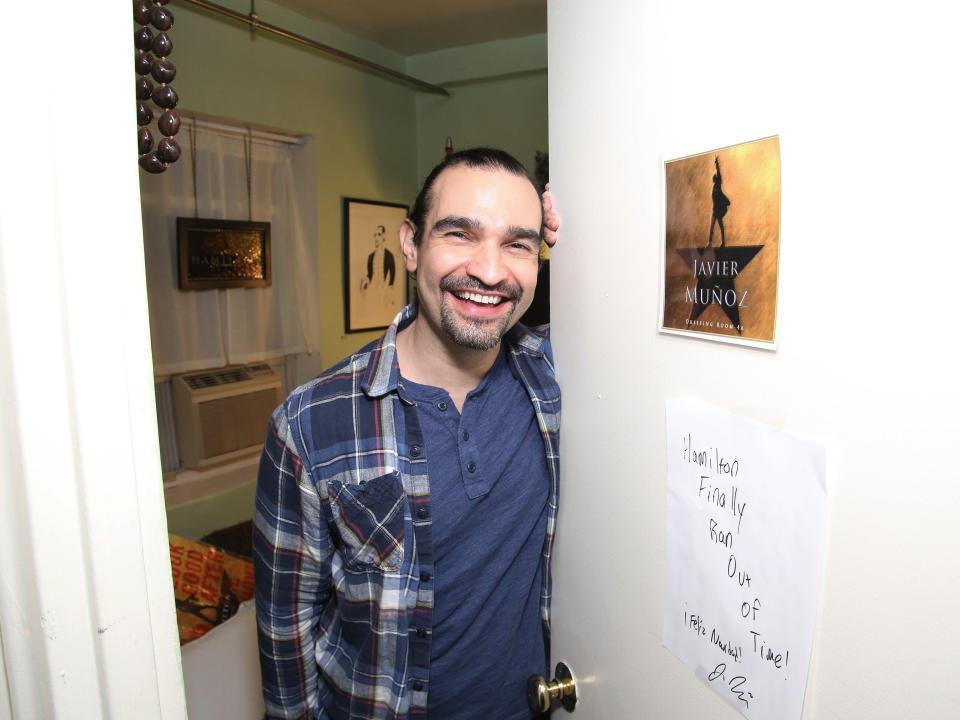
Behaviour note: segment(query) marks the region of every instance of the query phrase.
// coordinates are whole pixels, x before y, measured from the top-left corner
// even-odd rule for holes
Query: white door
[[[661,645],[666,525],[664,400],[673,396],[693,397],[819,440],[827,451],[828,520],[823,576],[804,718],[949,718],[960,704],[960,685],[953,680],[960,630],[953,620],[960,586],[955,519],[960,503],[957,347],[960,156],[956,94],[957,11],[946,2],[909,6],[880,3],[654,0],[551,0],[549,7],[550,136],[552,185],[564,224],[552,263],[552,332],[563,394],[562,485],[555,560],[553,661],[566,660],[579,678],[581,698],[573,717],[697,720],[738,716]],[[777,133],[781,137],[782,237],[778,350],[774,353],[657,334],[661,212],[660,162],[678,148],[704,151]]]

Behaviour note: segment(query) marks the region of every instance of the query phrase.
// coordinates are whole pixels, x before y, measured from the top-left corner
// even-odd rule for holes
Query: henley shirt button
[[[427,637],[428,633],[426,629],[422,627],[418,627],[420,628],[417,628],[416,633],[417,637],[422,639]]]
[[[423,681],[419,680],[414,680],[412,684],[413,690],[418,692],[424,690],[424,685]]]
[[[468,441],[470,436],[468,431],[464,430],[462,434],[462,435],[464,441]]]
[[[420,574],[420,580],[423,582],[429,582],[432,578],[430,571],[422,570]]]
[[[448,409],[448,405],[446,401],[439,401],[437,404],[437,408],[441,411],[445,411]]]
[[[473,473],[477,470],[477,466],[475,462],[471,462],[467,465],[467,469],[469,473]]]
[[[413,445],[410,450],[412,457],[421,457],[422,448],[418,445]]]
[[[429,515],[429,510],[424,507],[419,507],[416,512],[418,518],[422,519],[426,519]]]

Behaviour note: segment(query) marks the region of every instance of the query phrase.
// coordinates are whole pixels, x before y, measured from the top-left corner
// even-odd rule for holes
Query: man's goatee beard
[[[516,307],[507,315],[493,320],[476,320],[457,317],[448,304],[444,303],[441,306],[441,327],[450,339],[457,344],[467,348],[484,351],[489,350],[497,346],[508,329]]]
[[[517,310],[517,303],[523,293],[518,286],[504,282],[491,286],[487,286],[473,278],[467,277],[454,278],[446,277],[440,282],[440,289],[449,292],[476,291],[497,292],[506,296],[502,302],[512,302],[511,311],[504,316],[488,320],[465,318],[459,316],[450,306],[444,295],[441,304],[441,328],[454,343],[467,348],[483,351],[495,348],[510,327],[512,319]]]

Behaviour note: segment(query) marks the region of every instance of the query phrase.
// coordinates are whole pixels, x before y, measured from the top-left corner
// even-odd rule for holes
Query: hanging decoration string
[[[252,130],[248,126],[247,134],[244,138],[244,151],[247,189],[248,203],[248,221],[252,221]]]
[[[194,208],[194,217],[199,218],[198,203],[197,172],[196,121],[194,118],[188,129],[191,157],[191,166]]]
[[[181,119],[175,108],[179,98],[170,84],[176,76],[176,66],[168,59],[173,47],[168,33],[174,22],[173,14],[164,7],[170,0],[133,0],[133,12],[135,21],[138,26],[134,39],[136,49],[135,66],[137,75],[136,86],[139,164],[142,169],[153,174],[162,172],[179,158],[181,150],[174,137],[180,129]],[[155,148],[150,126],[155,114],[149,104],[150,100],[163,111],[158,120],[158,128],[162,136]],[[154,36],[151,26],[159,32]],[[154,85],[148,75],[158,84]]]

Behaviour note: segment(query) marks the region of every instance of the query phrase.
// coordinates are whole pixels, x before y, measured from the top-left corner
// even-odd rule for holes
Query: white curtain
[[[158,176],[140,173],[144,239],[151,333],[155,374],[168,374],[319,350],[318,295],[316,283],[317,256],[316,239],[304,235],[305,220],[298,205],[291,144],[253,137],[250,145],[252,202],[248,204],[245,136],[207,129],[201,124],[196,131],[196,202],[193,179],[193,157],[190,147],[190,120],[185,120],[178,138],[183,151],[180,160]],[[176,217],[193,217],[271,222],[272,285],[265,288],[195,291],[178,291]]]

